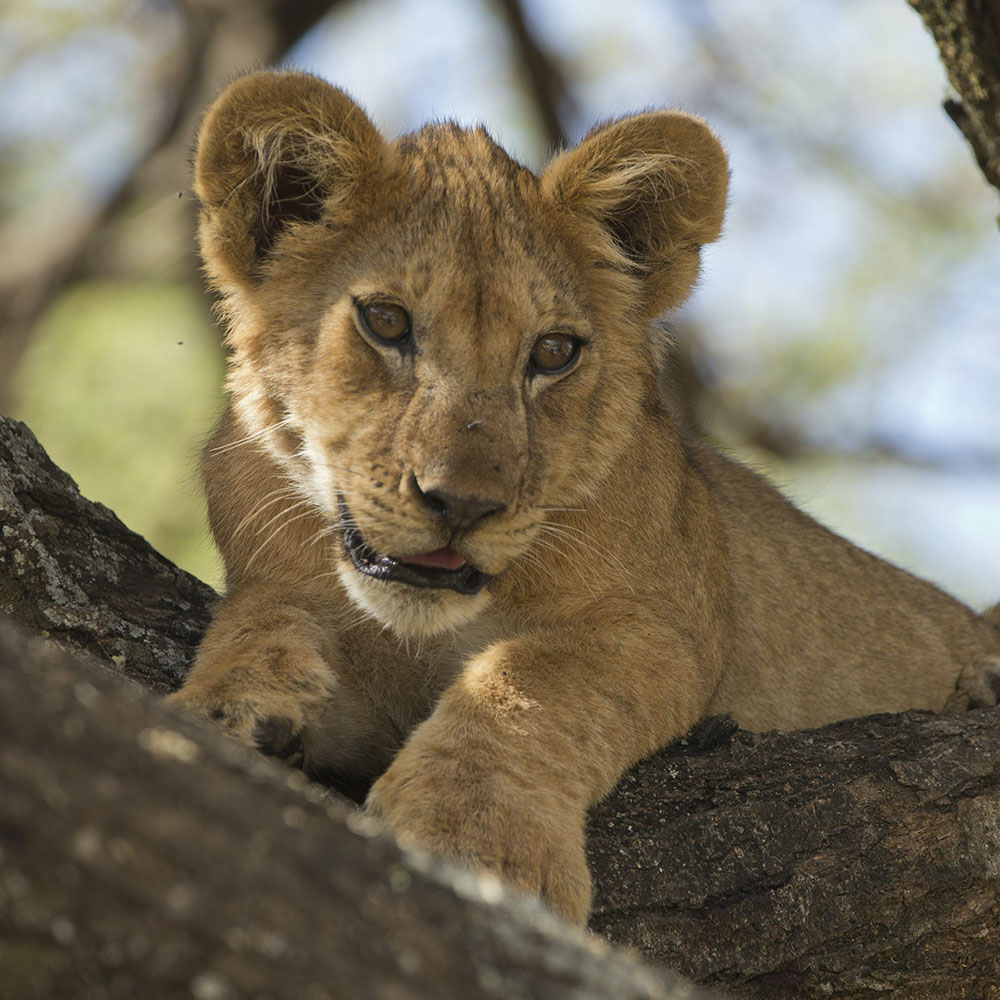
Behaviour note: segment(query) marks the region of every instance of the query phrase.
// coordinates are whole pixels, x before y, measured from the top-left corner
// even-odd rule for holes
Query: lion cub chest
[[[488,608],[473,620],[447,632],[418,640],[401,638],[388,631],[379,630],[374,641],[352,642],[344,636],[354,675],[360,678],[371,697],[386,708],[400,734],[404,737],[432,711],[443,692],[467,666],[491,647],[511,637],[515,630],[499,615]]]

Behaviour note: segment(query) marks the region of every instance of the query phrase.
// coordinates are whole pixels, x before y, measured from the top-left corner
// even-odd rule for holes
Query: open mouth
[[[359,530],[351,524],[351,518],[342,497],[337,498],[343,533],[344,548],[353,565],[359,572],[377,579],[404,583],[420,587],[452,590],[462,594],[475,595],[493,578],[465,561],[454,549],[446,548],[402,558],[378,552],[365,542]]]

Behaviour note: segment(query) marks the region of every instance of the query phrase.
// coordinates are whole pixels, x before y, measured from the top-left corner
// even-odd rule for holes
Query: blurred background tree
[[[725,238],[705,255],[705,276],[690,306],[669,320],[678,344],[669,398],[685,422],[777,480],[800,504],[846,535],[979,605],[1000,597],[1000,293],[996,201],[965,142],[940,108],[947,84],[933,41],[904,0],[767,0],[619,0],[88,0],[13,0],[0,12],[0,409],[29,423],[58,464],[167,555],[217,585],[220,571],[203,523],[196,455],[222,405],[222,354],[193,253],[194,204],[188,188],[190,150],[199,112],[230,77],[251,66],[279,63],[315,71],[351,91],[390,135],[437,116],[484,123],[512,154],[536,168],[558,144],[576,141],[597,120],[652,105],[680,105],[709,119],[732,156],[733,184]]]

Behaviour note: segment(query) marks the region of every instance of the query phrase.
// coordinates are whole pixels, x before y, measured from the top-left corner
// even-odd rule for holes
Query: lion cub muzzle
[[[491,579],[490,575],[479,570],[469,563],[455,550],[447,546],[429,552],[400,557],[377,551],[367,543],[361,531],[353,522],[343,498],[339,498],[340,517],[343,528],[343,542],[345,551],[355,569],[364,575],[375,580],[408,584],[415,587],[448,590],[467,595],[477,594]]]
[[[433,486],[427,489],[411,472],[410,483],[410,490],[423,506],[434,515],[440,517],[453,529],[468,529],[489,515],[503,512],[508,506],[508,500],[485,497],[476,492],[465,494],[450,492],[446,482],[443,487]]]
[[[403,478],[401,493],[406,500],[442,519],[455,531],[472,528],[484,519],[515,507],[521,492],[527,457],[527,430],[524,406],[512,378],[510,383],[486,389],[473,383],[447,395],[430,383],[414,394],[400,427],[400,460],[411,473]]]
[[[487,597],[483,592],[498,570],[495,564],[481,565],[469,551],[482,553],[481,542],[504,524],[506,515],[516,510],[522,491],[526,449],[526,431],[523,411],[508,391],[474,389],[450,397],[438,398],[432,386],[416,393],[400,426],[396,460],[402,468],[398,497],[415,534],[408,540],[406,531],[399,532],[397,549],[380,524],[377,505],[352,517],[350,496],[339,500],[344,548],[356,576],[341,577],[355,601],[401,631],[411,632],[419,619],[419,632],[435,631],[476,614]],[[436,540],[423,551],[415,551],[412,542],[421,536]]]

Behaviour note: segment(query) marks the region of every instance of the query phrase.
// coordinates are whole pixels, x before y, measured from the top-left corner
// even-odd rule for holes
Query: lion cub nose
[[[508,506],[504,502],[474,495],[464,496],[451,493],[443,489],[434,489],[424,490],[414,476],[412,483],[415,493],[424,506],[440,516],[451,526],[457,528],[467,528],[489,515],[503,510]]]

